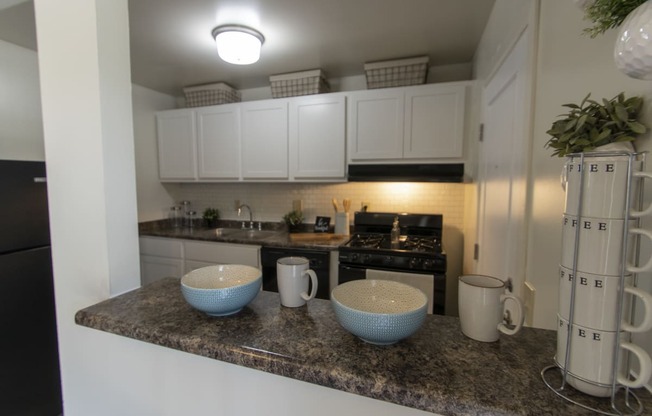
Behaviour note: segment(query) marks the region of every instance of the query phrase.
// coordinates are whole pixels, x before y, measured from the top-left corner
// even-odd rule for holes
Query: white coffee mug
[[[573,281],[575,281],[575,295],[573,321],[577,324],[589,328],[604,331],[617,331],[618,302],[620,291],[620,276],[607,276],[591,274],[578,271],[576,278],[571,269],[560,266],[559,277],[559,316],[568,321],[570,313],[570,307]],[[646,332],[652,328],[652,295],[640,289],[631,286],[632,275],[624,275],[625,286],[624,290],[628,295],[624,297],[622,306],[624,321],[622,321],[620,329],[629,332]],[[642,321],[636,327],[626,321],[627,317],[626,313],[631,305],[631,299],[629,295],[636,296],[641,303],[644,312]]]
[[[277,279],[280,298],[282,305],[288,307],[299,307],[305,305],[307,301],[313,299],[317,293],[318,285],[317,275],[313,270],[309,269],[309,259],[302,257],[285,257],[277,260]],[[312,283],[312,290],[308,295],[309,283]]]
[[[478,341],[491,342],[498,340],[500,332],[509,335],[517,333],[521,328],[524,320],[523,307],[521,300],[517,296],[505,293],[505,283],[498,278],[480,275],[464,275],[459,277],[459,284],[458,299],[460,323],[462,332],[468,337]],[[509,299],[513,300],[516,306],[514,321],[516,323],[513,329],[508,328],[504,322],[504,302]]]
[[[596,157],[586,158],[584,162],[584,173],[582,195],[582,216],[590,217],[616,219],[625,219],[627,181],[629,174],[628,163],[628,157],[617,156],[615,157]],[[569,215],[578,215],[580,188],[580,179],[582,168],[579,158],[572,158],[565,165],[562,174],[566,192],[564,212]],[[636,192],[642,179],[652,178],[652,174],[640,171],[640,162],[634,160],[630,197],[630,216],[634,218],[652,214],[652,204],[640,212],[633,209],[636,205],[638,192]]]
[[[613,371],[614,349],[617,339],[617,332],[600,331],[573,324],[571,338],[571,347],[568,365],[568,372],[575,376],[587,381],[604,385],[612,384]],[[652,361],[647,353],[640,347],[627,341],[627,333],[621,330],[618,343],[620,349],[629,351],[631,355],[635,356],[639,363],[639,370],[637,379],[630,380],[625,374],[627,370],[624,365],[624,354],[619,350],[619,357],[618,373],[616,377],[616,382],[623,386],[634,388],[642,387],[646,384],[652,375]],[[564,319],[558,314],[557,352],[555,359],[559,366],[564,370],[568,338],[568,321]]]
[[[576,229],[579,228],[579,243],[577,259],[577,270],[583,272],[602,275],[619,276],[621,271],[622,261],[623,228],[625,224],[624,220],[583,217],[579,221],[577,216],[564,215],[562,225],[562,248],[561,265],[572,270],[573,265],[575,246]],[[643,266],[635,267],[631,264],[635,250],[629,249],[626,268],[628,272],[634,273],[652,270],[652,258],[651,256]],[[628,247],[632,248],[634,243],[634,235],[638,234],[652,240],[652,233],[646,230],[631,227],[635,222],[630,220],[630,228],[628,232]]]

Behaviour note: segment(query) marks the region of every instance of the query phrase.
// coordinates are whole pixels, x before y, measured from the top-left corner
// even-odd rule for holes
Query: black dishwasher
[[[322,299],[329,299],[330,289],[329,279],[330,251],[300,249],[267,247],[263,246],[261,250],[261,261],[263,273],[263,290],[267,291],[278,292],[276,264],[279,258],[288,257],[304,257],[308,259],[310,263],[310,268],[316,273],[318,280],[318,288],[316,297]]]

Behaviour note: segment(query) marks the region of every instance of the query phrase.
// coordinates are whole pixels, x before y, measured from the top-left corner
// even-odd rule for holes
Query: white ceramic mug
[[[522,302],[517,296],[505,293],[505,283],[498,278],[480,275],[464,275],[459,277],[459,290],[458,294],[459,314],[461,329],[464,335],[475,340],[485,342],[497,341],[501,332],[508,335],[513,335],[521,329],[524,318]],[[515,327],[511,329],[507,327],[503,321],[504,304],[510,298],[516,305]]]
[[[626,225],[624,220],[583,217],[578,220],[577,216],[564,215],[562,225],[562,248],[561,265],[569,269],[573,269],[573,261],[575,246],[575,239],[576,229],[579,228],[579,243],[577,261],[577,271],[601,275],[619,276],[621,271],[622,259],[623,227]],[[651,256],[643,266],[635,267],[631,264],[635,250],[629,249],[626,270],[630,272],[635,273],[652,270],[652,258]],[[632,248],[634,243],[634,235],[640,235],[652,241],[652,233],[646,230],[631,227],[628,232],[628,247]],[[630,221],[630,226],[635,222]]]
[[[302,257],[285,257],[277,260],[277,281],[281,304],[287,307],[299,307],[305,305],[307,301],[313,299],[317,293],[318,285],[317,275],[313,270],[309,269],[309,259]],[[312,290],[308,295],[309,283],[312,283]]]
[[[604,385],[612,384],[613,371],[614,349],[617,339],[617,332],[600,331],[573,324],[571,338],[571,347],[568,368],[569,373],[587,381]],[[639,370],[637,379],[631,380],[624,374],[627,370],[623,364],[625,355],[619,350],[620,357],[616,379],[617,383],[627,387],[636,388],[644,386],[652,375],[652,361],[647,353],[641,347],[626,341],[627,333],[621,330],[618,343],[621,350],[627,350],[632,355],[636,357],[639,363]],[[565,364],[568,335],[568,321],[564,319],[558,314],[557,352],[555,359],[558,365],[563,369]],[[595,393],[584,391],[589,394]]]
[[[576,278],[571,270],[560,265],[559,278],[559,315],[568,322],[570,311],[570,306],[573,281],[576,280],[573,322],[584,327],[605,331],[616,331],[617,327],[618,305],[618,300],[620,293],[620,276],[607,276],[591,274],[578,271]],[[627,294],[637,297],[641,303],[644,312],[642,321],[636,327],[625,320],[621,324],[621,330],[629,332],[646,332],[652,328],[652,295],[640,289],[630,286],[632,276],[627,274],[624,278],[625,284],[624,290]],[[631,304],[631,296],[624,296],[622,310],[627,311]],[[623,316],[626,320],[627,316],[623,311]]]
[[[588,217],[616,219],[625,219],[625,212],[629,157],[617,156],[600,158],[586,158],[584,162],[584,174],[582,194],[582,215]],[[569,215],[577,215],[580,199],[580,179],[582,167],[579,158],[571,158],[564,166],[562,177],[565,184],[566,195],[564,212]],[[636,192],[642,179],[652,178],[652,174],[640,171],[640,162],[634,160],[630,198],[630,216],[634,218],[652,214],[652,204],[641,211],[632,210],[636,205],[638,192]]]

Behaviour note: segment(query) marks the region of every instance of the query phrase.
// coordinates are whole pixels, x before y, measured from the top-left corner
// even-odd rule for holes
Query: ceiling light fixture
[[[259,32],[248,27],[237,25],[224,25],[213,28],[212,35],[215,40],[220,58],[229,63],[240,65],[246,65],[255,63],[259,60],[261,47],[264,40],[263,35]]]

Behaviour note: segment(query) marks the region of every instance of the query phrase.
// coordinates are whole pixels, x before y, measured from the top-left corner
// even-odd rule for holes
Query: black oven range
[[[446,254],[441,245],[443,222],[443,216],[439,214],[425,214],[370,212],[356,212],[354,216],[354,226],[351,239],[339,248],[339,262],[338,279],[340,284],[348,281],[360,279],[380,279],[400,281],[419,288],[427,295],[429,302],[429,313],[444,314],[446,285]],[[397,217],[400,232],[399,245],[392,244],[390,237],[392,226]]]

